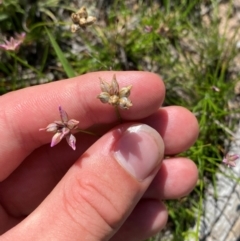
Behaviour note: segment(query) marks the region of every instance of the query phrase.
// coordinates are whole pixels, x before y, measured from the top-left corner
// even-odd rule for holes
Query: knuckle
[[[112,190],[110,185],[102,180],[96,180],[93,178],[74,178],[74,183],[69,186],[72,188],[66,188],[64,196],[65,202],[65,207],[68,213],[71,217],[76,223],[81,223],[83,219],[85,223],[89,223],[87,228],[91,227],[90,222],[96,231],[96,227],[100,225],[101,227],[104,226],[109,230],[107,231],[114,229],[119,220],[120,213],[116,207],[116,202],[114,202],[113,194],[114,190]],[[98,232],[102,232],[102,230],[98,230]]]

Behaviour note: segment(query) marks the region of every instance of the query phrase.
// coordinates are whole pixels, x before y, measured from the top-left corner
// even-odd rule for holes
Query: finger
[[[141,122],[148,124],[159,132],[163,139],[165,144],[165,155],[174,155],[182,152],[186,150],[194,144],[198,137],[199,131],[198,121],[194,115],[190,111],[185,108],[178,106],[168,106],[170,107],[165,107],[156,112],[150,116],[142,120]]]
[[[111,241],[142,241],[147,239],[156,234],[165,227],[167,220],[168,214],[165,206],[163,203],[153,199],[154,200],[148,199],[149,200],[144,199],[139,202],[131,214],[118,231],[110,240]]]
[[[84,129],[100,123],[110,124],[116,122],[118,118],[113,107],[100,102],[96,97],[101,92],[100,87],[99,77],[111,82],[114,73],[116,74],[120,87],[133,85],[130,98],[133,105],[128,111],[121,111],[122,118],[126,120],[130,120],[143,118],[153,113],[158,109],[162,102],[164,97],[164,86],[160,78],[156,74],[141,72],[97,72],[62,81],[24,89],[4,95],[0,99],[0,128],[4,142],[1,143],[0,150],[1,159],[0,160],[0,181],[7,177],[33,150],[42,145],[50,142],[49,134],[43,132],[39,133],[39,128],[45,127],[55,120],[59,120],[58,106],[61,105],[67,112],[70,118],[76,119],[80,121],[79,128]],[[12,155],[13,151],[15,155]]]
[[[159,171],[143,196],[144,199],[136,207],[131,215],[113,238],[113,240],[133,240],[134,236],[139,241],[138,237],[144,237],[146,238],[152,236],[157,232],[162,229],[166,221],[167,216],[165,208],[158,200],[167,199],[178,199],[187,195],[191,192],[196,184],[198,177],[198,172],[195,164],[191,160],[184,158],[173,158],[166,160],[164,160]],[[23,193],[21,192],[17,198],[11,198],[14,196],[14,190],[18,191],[16,187],[10,194],[11,199],[16,199],[20,201],[15,203],[12,206],[17,207],[14,212],[8,206],[7,212],[14,216],[20,216],[24,215],[26,216],[36,208],[36,207],[47,195],[49,191],[40,199],[36,203],[34,200],[26,203],[26,200],[21,199]],[[6,225],[1,227],[4,231],[9,227],[10,229],[12,223],[16,224],[16,220],[11,217],[10,221],[2,220],[2,223]],[[34,185],[33,189],[25,188],[29,191],[24,194],[33,193],[36,188]],[[45,186],[39,188],[45,190]],[[20,212],[18,212],[16,210],[24,210]],[[22,179],[20,176],[18,180]]]
[[[53,191],[42,203],[39,207],[22,222],[1,237],[11,240],[20,240],[27,236],[29,240],[38,240],[39,236],[43,240],[107,240],[113,236],[127,218],[137,204],[151,182],[159,168],[163,154],[164,146],[160,135],[153,129],[145,125],[134,124],[130,126],[126,124],[111,131],[102,137],[89,148],[70,169]],[[28,231],[31,230],[31,235]]]
[[[70,150],[67,144],[63,141],[56,147],[52,148],[48,145],[44,146],[37,150],[27,157],[23,164],[8,178],[0,184],[0,199],[8,211],[15,216],[27,215],[34,210],[51,191],[58,182],[76,160],[80,156],[98,139],[96,137],[79,133],[77,137],[77,148],[75,152]],[[189,111],[184,108],[175,106],[176,107],[166,107],[159,109],[157,113],[143,120],[154,128],[162,135],[165,142],[165,147],[166,155],[178,152],[184,151],[193,144],[198,134],[198,125],[195,117]],[[157,195],[153,198],[171,199],[183,196],[187,192],[180,188],[176,189],[170,188],[173,193],[166,196],[162,193],[162,188],[169,190],[168,187],[162,186],[166,182],[165,177],[162,181],[161,176],[168,177],[164,171],[163,174],[158,174],[156,178],[161,178],[155,182],[156,186],[153,185],[154,188],[152,192]],[[171,173],[171,168],[182,175],[177,176],[176,183],[182,183],[182,177],[185,179],[184,168],[189,168],[188,163],[183,160],[176,163],[174,167],[170,167],[167,172]],[[182,187],[190,190],[195,183],[196,171],[196,167],[190,163],[190,173],[188,185],[183,185]],[[186,124],[185,132],[177,129]],[[174,149],[172,152],[170,148]],[[177,146],[181,146],[181,149]],[[182,192],[177,192],[182,190]]]
[[[174,157],[176,158],[171,158],[163,160],[161,167],[151,184],[144,195],[144,198],[151,198],[161,200],[174,199],[178,199],[188,195],[192,191],[196,185],[198,178],[198,171],[196,165],[190,160],[186,158],[180,157]]]
[[[59,167],[57,162],[52,162],[46,158],[49,161],[43,162],[37,158],[34,163],[28,161],[15,172],[5,181],[0,184],[0,197],[1,203],[9,214],[16,217],[26,216],[34,210],[44,199],[48,195],[70,167],[75,160],[70,160],[70,163],[60,161],[61,166]],[[148,198],[161,200],[174,199],[178,199],[187,195],[192,191],[196,184],[198,179],[198,171],[196,165],[189,159],[181,157],[177,157],[164,160],[160,169],[149,187],[143,197]],[[42,157],[45,152],[39,151],[34,155]]]
[[[0,203],[0,224],[1,222],[0,229],[0,235],[13,227],[19,223],[22,219],[23,218],[17,218],[13,217],[7,213],[1,205]]]
[[[84,137],[84,141],[77,142],[77,148],[75,152],[71,150],[65,141],[61,142],[58,146],[51,148],[49,144],[41,147],[36,150],[25,159],[24,161],[10,176],[0,183],[0,202],[9,214],[15,217],[27,216],[30,213],[42,202],[62,178],[73,164],[97,139],[96,137],[89,135],[84,135],[80,134],[76,139],[82,140]]]

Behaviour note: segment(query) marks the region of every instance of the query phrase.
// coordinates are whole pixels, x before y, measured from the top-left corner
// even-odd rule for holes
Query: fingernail
[[[114,148],[114,155],[116,159],[122,167],[126,169],[132,176],[139,180],[143,180],[153,173],[153,172],[159,164],[163,156],[164,145],[162,139],[156,130],[144,124],[137,124],[130,127],[125,131],[117,142]]]

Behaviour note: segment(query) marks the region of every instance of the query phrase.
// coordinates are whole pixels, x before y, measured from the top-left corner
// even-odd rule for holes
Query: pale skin
[[[85,240],[138,241],[146,239],[162,229],[166,225],[168,215],[163,200],[180,198],[189,194],[196,184],[198,176],[196,165],[187,158],[173,156],[186,150],[193,145],[198,135],[198,123],[193,114],[184,108],[177,106],[160,108],[164,100],[165,90],[162,80],[155,74],[144,72],[105,72],[91,73],[70,79],[16,91],[0,97],[0,129],[1,133],[0,154],[0,225],[0,240],[56,240],[60,241]],[[129,110],[122,110],[121,115],[124,121],[121,128],[126,129],[134,123],[144,123],[155,129],[161,136],[165,146],[159,149],[159,159],[153,172],[145,179],[140,181],[126,171],[114,158],[111,151],[115,144],[114,132],[120,128],[114,108],[110,105],[101,103],[96,97],[101,91],[99,77],[109,82],[115,73],[120,87],[133,85],[130,97],[133,105]],[[79,128],[84,129],[90,128],[94,132],[102,135],[101,138],[80,133],[76,134],[77,140],[76,151],[71,150],[65,140],[51,149],[49,145],[52,135],[38,130],[59,119],[58,107],[60,104],[67,112],[69,117],[80,121]],[[171,156],[171,158],[160,160],[162,156]]]

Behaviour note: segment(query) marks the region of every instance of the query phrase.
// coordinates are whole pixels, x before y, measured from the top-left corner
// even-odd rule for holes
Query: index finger
[[[0,129],[2,136],[2,141],[0,144],[0,181],[4,179],[35,149],[46,143],[50,142],[51,137],[47,133],[39,132],[39,128],[46,127],[48,124],[60,119],[57,106],[61,105],[67,112],[69,117],[80,121],[79,126],[80,129],[85,129],[99,123],[112,125],[118,118],[113,107],[100,102],[96,97],[101,91],[99,78],[105,79],[107,82],[111,82],[113,75],[116,74],[117,80],[121,88],[129,85],[133,85],[130,97],[133,105],[129,110],[121,110],[121,117],[125,120],[136,120],[144,118],[155,112],[161,105],[163,101],[165,93],[164,85],[159,76],[152,73],[131,71],[132,72],[124,72],[108,71],[106,72],[96,72],[65,80],[28,88],[6,94],[0,97]]]

